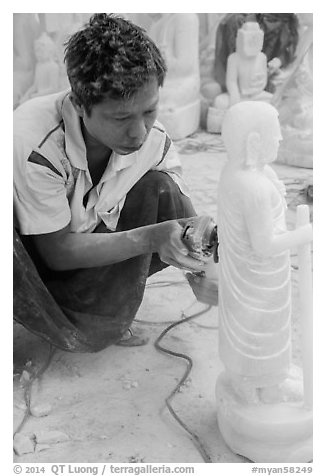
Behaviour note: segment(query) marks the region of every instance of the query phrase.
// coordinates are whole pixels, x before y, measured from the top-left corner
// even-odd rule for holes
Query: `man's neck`
[[[111,156],[112,150],[98,141],[92,136],[90,135],[81,118],[81,128],[86,148],[86,155],[88,164],[88,168],[92,179],[93,185],[96,185],[100,180],[106,168]]]
[[[87,157],[91,157],[100,161],[105,158],[109,158],[112,152],[112,150],[106,146],[102,144],[90,134],[86,128],[82,119],[81,120],[81,128],[86,148],[87,153]]]

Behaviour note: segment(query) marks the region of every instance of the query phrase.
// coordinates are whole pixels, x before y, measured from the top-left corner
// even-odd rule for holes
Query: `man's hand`
[[[186,273],[186,277],[195,295],[196,299],[200,302],[214,306],[218,306],[218,286],[217,281],[206,277],[205,275],[202,276],[190,273]]]
[[[171,220],[163,222],[155,226],[152,231],[152,235],[153,251],[155,251],[159,254],[160,258],[163,262],[181,269],[185,269],[194,272],[199,272],[202,270],[205,263],[188,255],[188,250],[181,241],[181,234],[183,229],[181,224],[186,220],[179,219],[181,220]]]

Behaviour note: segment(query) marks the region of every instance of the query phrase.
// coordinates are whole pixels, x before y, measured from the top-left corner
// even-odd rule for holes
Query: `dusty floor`
[[[38,418],[30,416],[20,431],[26,435],[57,430],[67,435],[68,441],[36,447],[35,452],[13,457],[16,462],[38,462],[42,463],[61,462],[109,462],[116,463],[131,462],[200,463],[204,460],[194,443],[165,407],[165,400],[183,376],[186,368],[186,360],[162,353],[155,349],[154,342],[170,322],[206,309],[204,305],[197,303],[181,271],[169,268],[152,277],[137,317],[137,326],[150,336],[150,342],[142,348],[127,348],[114,346],[96,354],[72,354],[57,350],[41,378],[32,385],[31,404],[51,404],[48,416]],[[196,318],[173,329],[162,340],[161,345],[174,351],[186,354],[193,360],[193,367],[189,377],[172,401],[174,410],[191,431],[196,434],[213,462],[243,463],[248,461],[232,453],[222,440],[216,421],[214,389],[217,375],[221,369],[217,350],[218,310],[216,306]],[[216,193],[220,170],[226,159],[219,136],[199,133],[177,144],[182,159],[185,177],[190,187],[194,204],[199,214],[216,215]],[[50,346],[15,323],[14,330],[14,430],[24,418],[24,377],[34,369],[39,369],[46,363]],[[312,178],[312,170],[275,164],[275,170],[286,185],[288,193],[288,224],[291,229],[295,222],[295,206],[306,201],[302,192],[307,180]],[[297,283],[296,256],[293,254],[293,361],[300,364],[300,334]]]

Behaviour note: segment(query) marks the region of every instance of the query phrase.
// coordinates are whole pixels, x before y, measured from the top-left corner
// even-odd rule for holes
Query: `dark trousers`
[[[25,247],[20,236],[14,231],[14,318],[32,332],[39,335],[55,346],[73,352],[95,352],[117,342],[130,326],[142,301],[147,277],[167,266],[161,262],[157,254],[149,253],[107,266],[58,272],[46,270],[43,263],[41,267],[38,257],[31,249]],[[180,192],[173,180],[165,173],[151,170],[141,178],[128,194],[118,222],[117,231],[127,230],[168,220],[193,216],[196,214],[190,200]],[[106,228],[101,224],[94,232],[107,232]]]

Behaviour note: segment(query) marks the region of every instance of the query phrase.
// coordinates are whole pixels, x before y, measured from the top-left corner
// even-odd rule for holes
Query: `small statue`
[[[160,93],[160,108],[158,118],[166,128],[173,140],[181,139],[195,132],[199,126],[200,116],[200,93],[199,42],[199,20],[196,13],[163,13],[161,14],[149,14],[154,20],[149,29],[149,35],[156,43],[164,57],[168,68],[167,75]]]
[[[303,387],[300,372],[291,373],[291,309],[290,249],[312,241],[312,225],[308,224],[292,231],[287,230],[285,216],[286,207],[284,186],[269,164],[276,159],[281,137],[281,133],[277,110],[269,104],[261,101],[242,101],[231,107],[226,113],[222,127],[222,135],[229,159],[220,176],[218,199],[219,260],[219,352],[226,371],[218,378],[217,391],[219,421],[222,432],[229,423],[227,415],[231,415],[233,410],[248,420],[244,428],[238,428],[239,433],[249,431],[262,425],[261,431],[267,435],[268,431],[260,419],[262,414],[274,413],[275,423],[281,415],[281,425],[286,425],[287,407],[281,407],[285,403],[296,405],[303,400]],[[245,443],[248,447],[245,451],[240,440],[230,442],[240,453],[258,462],[266,448],[260,448],[259,433],[253,436],[255,451],[249,450],[249,436]],[[271,436],[270,445],[275,443]]]
[[[257,22],[245,22],[238,31],[236,39],[236,51],[229,56],[227,61],[226,76],[226,83],[227,93],[223,93],[217,96],[212,105],[208,110],[207,123],[207,130],[210,132],[220,132],[223,118],[227,108],[240,101],[247,100],[271,101],[272,97],[271,93],[265,90],[268,79],[268,72],[267,57],[262,51],[264,39],[264,34]]]
[[[44,32],[34,43],[34,51],[37,62],[36,64],[33,83],[23,96],[19,102],[22,103],[28,99],[57,92],[60,88],[59,73],[59,65],[55,60],[56,50],[56,46],[50,37]]]

